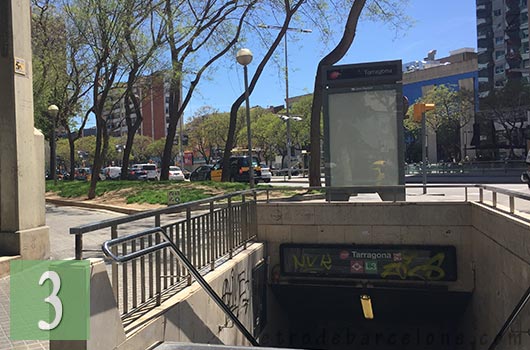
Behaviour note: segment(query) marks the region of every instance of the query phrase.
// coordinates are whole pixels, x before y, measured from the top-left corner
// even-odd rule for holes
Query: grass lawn
[[[152,181],[101,181],[97,183],[96,192],[97,197],[113,194],[123,197],[129,205],[131,203],[167,204],[169,190],[180,190],[180,203],[188,202],[228,193],[244,190],[249,188],[249,184],[243,183],[198,182]],[[52,179],[46,182],[46,192],[53,192],[61,197],[70,198],[86,198],[89,188],[89,181],[58,181],[56,186]]]

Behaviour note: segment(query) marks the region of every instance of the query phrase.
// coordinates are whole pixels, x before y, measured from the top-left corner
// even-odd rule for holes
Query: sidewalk
[[[49,349],[49,341],[12,341],[9,336],[10,324],[10,312],[9,308],[10,298],[9,294],[10,282],[9,276],[0,279],[0,350],[30,350],[38,349],[40,350]]]

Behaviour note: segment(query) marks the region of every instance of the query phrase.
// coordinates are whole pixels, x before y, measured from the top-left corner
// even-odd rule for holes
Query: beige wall
[[[270,258],[271,268],[279,263],[279,244],[284,243],[307,243],[414,244],[453,245],[457,248],[458,282],[437,282],[448,284],[449,290],[473,291],[473,296],[462,319],[458,320],[461,333],[466,337],[464,350],[469,348],[470,341],[476,343],[476,349],[486,349],[492,341],[530,284],[530,224],[477,203],[439,203],[340,203],[336,204],[312,203],[292,203],[262,204],[258,205],[258,239],[267,242],[267,248]],[[530,336],[527,331],[530,326],[530,306],[526,306],[512,329],[523,333],[513,333],[505,338],[498,349],[530,349]]]
[[[249,345],[246,339],[238,329],[228,320],[222,311],[196,282],[190,287],[185,289],[148,314],[142,319],[127,328],[128,340],[120,345],[119,348],[128,350],[143,349],[157,341],[168,341],[219,344],[234,345]],[[253,325],[252,296],[252,269],[264,258],[264,246],[258,243],[252,245],[245,251],[237,255],[230,261],[222,265],[213,272],[207,274],[205,278],[213,288],[229,305],[234,313],[252,334]],[[150,320],[147,324],[144,320]],[[233,292],[232,296],[228,295]]]
[[[0,117],[0,255],[21,255],[23,259],[47,259],[49,255],[49,231],[45,224],[44,185],[44,139],[41,133],[34,130],[32,82],[31,19],[30,0],[8,0],[2,2],[0,11],[4,11],[6,23],[1,29],[0,37],[4,37],[8,41],[1,44],[0,53],[0,102],[2,109]],[[15,70],[15,57],[25,69]]]
[[[471,246],[471,209],[467,203],[337,203],[330,204],[314,203],[281,203],[279,204],[258,204],[258,239],[266,242],[272,268],[279,263],[279,244],[284,243],[334,243],[383,244],[418,244],[451,245],[456,246],[458,266],[458,280],[454,282],[430,282],[434,284],[448,285],[451,291],[469,291],[473,289],[472,278],[472,262],[469,256],[463,253]]]
[[[479,204],[472,204],[472,230],[473,242],[471,253],[475,262],[475,290],[471,302],[461,323],[465,334],[469,334],[480,340],[492,341],[524,293],[530,285],[530,225],[507,215],[493,211],[489,208]],[[498,349],[530,349],[530,336],[527,332],[530,327],[530,307],[526,306],[512,328],[513,332],[522,330],[525,333],[513,333],[505,337]],[[479,343],[477,349],[486,349],[488,345]]]

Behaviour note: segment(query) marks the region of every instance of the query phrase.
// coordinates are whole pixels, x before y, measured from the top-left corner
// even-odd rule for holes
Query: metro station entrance
[[[270,345],[309,349],[375,349],[379,350],[394,349],[453,349],[460,345],[474,341],[458,331],[458,325],[471,297],[470,293],[431,289],[414,289],[391,287],[363,288],[349,285],[335,286],[308,284],[298,285],[277,285],[272,288],[289,321],[289,329],[285,329],[285,334],[277,334]],[[368,292],[371,297],[374,319],[365,319],[359,300],[361,294]]]

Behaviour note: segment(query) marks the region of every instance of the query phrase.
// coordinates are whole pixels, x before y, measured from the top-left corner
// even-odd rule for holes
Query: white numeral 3
[[[40,320],[38,324],[39,329],[47,331],[48,330],[52,330],[58,326],[62,318],[62,309],[63,309],[61,300],[57,296],[61,286],[61,281],[59,276],[56,272],[52,271],[45,271],[41,276],[39,281],[39,285],[42,286],[46,280],[50,280],[52,284],[53,288],[52,292],[44,301],[52,305],[55,312],[55,316],[54,320],[50,323]]]

